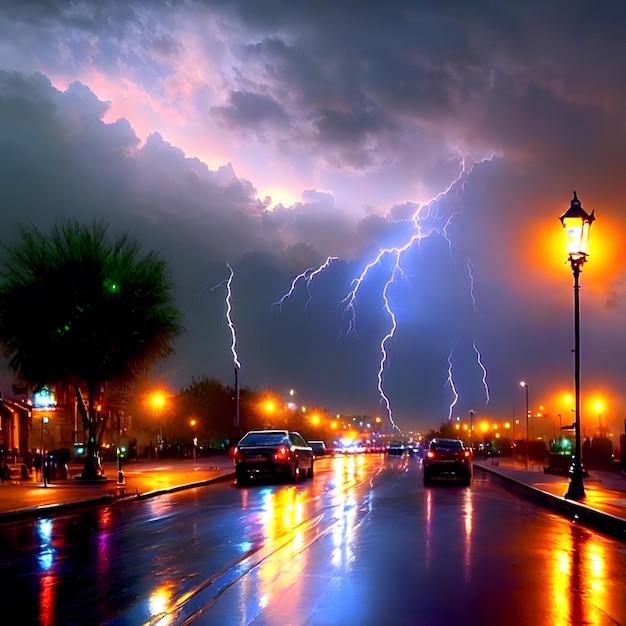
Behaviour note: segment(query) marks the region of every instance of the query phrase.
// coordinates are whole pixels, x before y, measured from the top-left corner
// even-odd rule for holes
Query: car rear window
[[[240,441],[240,445],[244,446],[253,445],[258,446],[279,444],[286,440],[285,433],[249,433]]]
[[[460,450],[462,447],[462,443],[459,441],[448,441],[444,442],[440,441],[432,444],[432,449],[441,450]]]

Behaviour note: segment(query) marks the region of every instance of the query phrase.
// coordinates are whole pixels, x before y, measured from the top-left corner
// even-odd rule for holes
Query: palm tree
[[[21,382],[37,386],[54,383],[70,384],[75,392],[87,439],[87,453],[82,478],[94,478],[98,475],[97,448],[105,420],[95,408],[97,394],[103,384],[131,382],[149,366],[172,353],[174,340],[183,330],[179,323],[180,313],[174,305],[167,264],[154,252],[142,253],[138,242],[124,233],[112,239],[107,236],[108,225],[97,219],[91,226],[70,220],[56,225],[48,236],[32,226],[21,228],[21,240],[11,247],[4,246],[5,258],[0,273],[0,343],[9,359],[9,366]]]

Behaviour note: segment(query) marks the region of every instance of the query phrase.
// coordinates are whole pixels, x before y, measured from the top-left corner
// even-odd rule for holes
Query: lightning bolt
[[[340,257],[329,256],[323,264],[317,267],[312,267],[299,274],[293,279],[289,290],[277,301],[272,304],[272,307],[281,307],[284,301],[290,298],[293,294],[299,282],[304,281],[307,289],[308,298],[305,304],[305,310],[308,306],[312,297],[310,289],[311,282],[316,276],[329,267],[331,263]]]
[[[448,376],[446,384],[449,385],[452,392],[454,398],[449,407],[449,411],[448,420],[450,421],[452,418],[453,407],[457,404],[459,397],[454,381],[453,370],[452,349],[449,354],[448,361]]]
[[[236,328],[232,318],[232,281],[235,273],[229,263],[226,263],[229,273],[229,277],[223,280],[208,290],[212,292],[225,285],[226,287],[226,316],[227,322],[231,335],[231,344],[230,348],[232,355],[235,368],[239,370],[241,366],[236,348],[237,342]]]
[[[402,255],[436,232],[445,239],[454,259],[456,250],[448,233],[452,220],[461,210],[451,210],[447,214],[439,210],[440,202],[458,189],[457,193],[463,193],[471,167],[468,171],[464,160],[459,175],[450,185],[427,203],[419,206],[410,219],[411,229],[403,245],[381,248],[371,261],[366,264],[361,272],[351,283],[349,291],[339,304],[343,307],[344,335],[356,332],[356,303],[359,292],[367,276],[373,268],[380,265],[383,259],[389,257],[393,262],[389,276],[382,289],[383,307],[390,320],[390,327],[380,343],[380,359],[377,376],[380,401],[385,406],[389,420],[394,429],[400,430],[393,419],[391,402],[384,390],[384,373],[388,364],[387,344],[395,335],[397,328],[397,320],[389,299],[389,289],[403,273],[401,266]],[[312,297],[309,289],[312,278],[324,270],[338,257],[328,257],[325,263],[316,268],[309,268],[294,278],[288,292],[273,305],[279,306],[294,293],[297,285],[300,281],[305,281],[309,295],[308,303]],[[454,397],[449,409],[450,417],[459,397],[454,381],[452,351],[448,358],[448,374],[446,383],[450,386]],[[470,260],[466,259],[470,288],[470,295],[476,312],[476,302],[474,294],[474,284],[473,267]],[[489,391],[487,383],[487,372],[482,362],[480,353],[474,340],[473,346],[477,356],[477,360],[483,374],[483,383],[489,402]],[[480,162],[490,161],[492,156]]]
[[[482,380],[486,395],[486,402],[489,403],[490,399],[490,395],[487,380],[487,371],[484,365],[483,366],[481,355],[476,345],[475,340],[472,345],[477,356],[477,361],[479,365],[482,370],[483,374]]]
[[[230,272],[229,277],[226,283],[227,291],[226,301],[227,307],[226,315],[229,328],[231,332],[231,351],[233,358],[233,362],[236,368],[240,369],[241,367],[236,348],[237,339],[235,326],[232,319],[232,282],[234,275],[234,273],[231,266],[227,262],[227,266]]]
[[[482,357],[474,339],[472,346],[476,354],[477,362],[482,371],[482,382],[485,389],[486,399],[486,403],[488,404],[490,400],[490,394],[487,379],[487,371],[482,361]],[[470,259],[467,259],[467,266],[470,283],[470,294],[475,312],[478,313],[474,291],[474,280],[473,265]]]
[[[388,290],[393,283],[397,273],[403,273],[399,264],[400,258],[399,252],[395,254],[395,263],[390,277],[386,282],[383,289],[383,294],[384,306],[391,320],[391,325],[390,329],[381,341],[380,347],[381,353],[381,358],[378,371],[378,390],[385,407],[389,419],[394,428],[401,432],[393,420],[391,406],[388,396],[385,394],[383,385],[384,373],[388,360],[388,354],[386,348],[386,343],[394,337],[397,326],[397,322],[395,314],[390,305],[388,294]]]
[[[467,265],[468,275],[470,283],[470,295],[473,305],[474,310],[478,313],[474,291],[474,280],[473,265],[470,259],[467,259]]]

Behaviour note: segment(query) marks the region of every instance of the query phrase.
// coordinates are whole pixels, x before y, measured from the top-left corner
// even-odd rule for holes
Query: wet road
[[[0,529],[0,603],[4,612],[15,606],[21,624],[171,624],[317,626],[489,624],[525,625],[626,624],[626,545],[580,527],[511,494],[478,471],[469,489],[454,484],[423,488],[417,460],[370,455],[327,458],[317,462],[315,479],[293,485],[265,484],[240,487],[225,482],[95,511],[90,515],[61,517]]]

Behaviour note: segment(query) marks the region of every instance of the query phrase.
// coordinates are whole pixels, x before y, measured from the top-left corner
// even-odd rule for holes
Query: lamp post
[[[564,497],[576,500],[580,500],[586,497],[583,480],[581,436],[580,363],[579,276],[582,270],[582,266],[587,259],[589,239],[591,225],[595,219],[593,210],[590,215],[584,210],[574,191],[569,209],[559,218],[565,230],[567,251],[574,279],[574,323],[575,345],[574,349],[575,359],[575,447],[572,465],[570,471],[570,484]]]
[[[240,422],[240,393],[239,372],[240,366],[238,362],[236,362],[234,370],[235,376],[235,408],[234,425],[235,435],[238,441],[241,435]]]
[[[525,398],[526,420],[526,442],[525,449],[526,447],[525,458],[525,466],[527,470],[529,467],[529,408],[528,389],[529,385],[525,381],[521,381],[519,385],[525,389]]]
[[[469,410],[470,424],[470,431],[469,433],[470,447],[473,451],[473,436],[474,424],[473,426],[474,418],[475,414],[473,410]]]
[[[604,436],[602,424],[602,419],[601,415],[602,405],[600,402],[596,403],[596,408],[598,411],[598,422],[599,434],[600,438],[604,438]]]
[[[44,425],[49,422],[49,416],[43,416],[41,420],[41,452],[42,462],[41,467],[43,479],[43,487],[47,487],[46,476],[46,456],[44,453],[43,443],[44,439]]]
[[[196,460],[196,456],[197,442],[198,440],[196,434],[196,426],[197,422],[195,419],[191,419],[190,424],[192,429],[193,435],[192,444],[193,442],[193,457],[194,463]]]
[[[156,441],[155,450],[155,459],[158,460],[158,451],[161,444],[162,439],[161,412],[164,405],[164,396],[160,393],[154,394],[152,399],[154,407],[155,420],[157,423],[157,430],[155,436]]]

